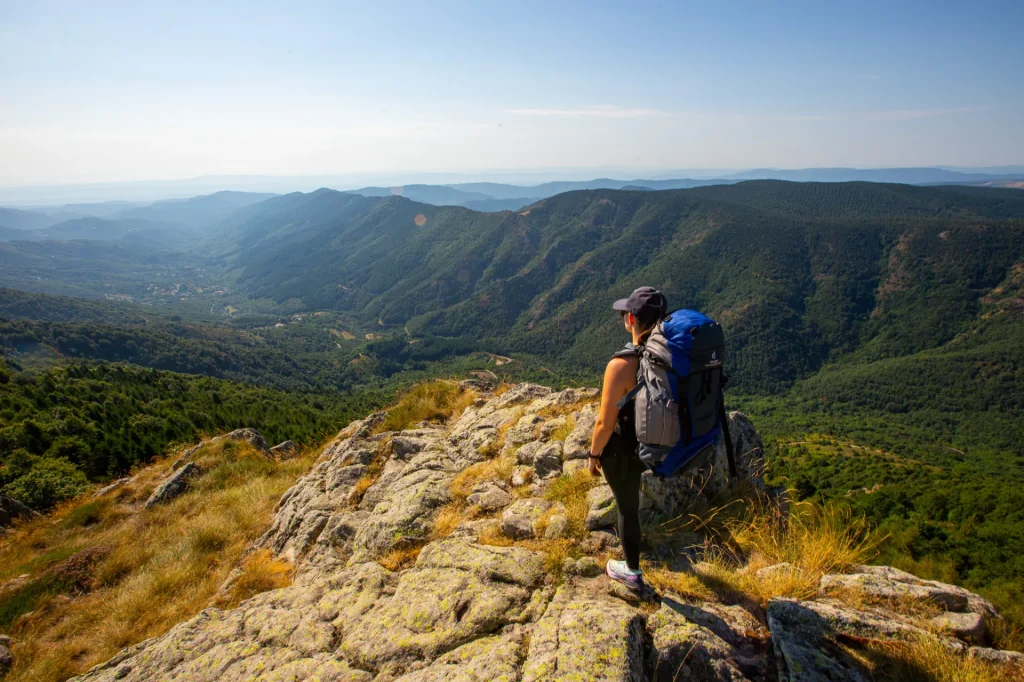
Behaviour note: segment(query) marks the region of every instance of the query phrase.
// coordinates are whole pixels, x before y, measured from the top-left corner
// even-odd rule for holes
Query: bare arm
[[[599,469],[599,463],[593,456],[600,455],[613,433],[618,413],[617,403],[636,384],[636,362],[626,358],[613,358],[608,364],[604,375],[601,404],[594,428],[590,450],[590,468],[593,474]]]

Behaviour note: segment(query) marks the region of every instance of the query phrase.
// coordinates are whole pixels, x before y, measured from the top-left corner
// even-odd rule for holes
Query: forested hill
[[[417,334],[471,335],[495,350],[532,353],[572,367],[595,368],[622,340],[618,322],[608,304],[643,283],[663,288],[674,307],[698,307],[722,321],[730,338],[730,367],[741,389],[776,393],[840,356],[898,357],[945,345],[1000,311],[1019,311],[1024,250],[1024,193],[1014,190],[849,183],[754,182],[659,192],[604,190],[570,192],[546,199],[517,212],[491,213],[419,204],[397,196],[377,199],[323,190],[274,198],[237,213],[218,252],[248,294],[307,307],[354,311],[367,323]]]

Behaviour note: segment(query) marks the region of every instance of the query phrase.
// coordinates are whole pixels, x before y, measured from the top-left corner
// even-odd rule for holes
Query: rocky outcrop
[[[293,585],[254,596],[230,611],[210,608],[159,637],[134,645],[77,679],[85,681],[212,680],[219,682],[308,679],[377,682],[596,680],[620,681],[868,679],[836,640],[840,636],[891,640],[924,633],[988,661],[1008,652],[991,652],[974,616],[992,617],[981,597],[890,570],[858,566],[851,575],[825,576],[815,599],[772,599],[766,611],[755,604],[698,600],[667,592],[638,597],[612,589],[597,556],[616,549],[614,500],[605,484],[574,505],[551,500],[552,481],[585,465],[594,412],[592,389],[558,391],[521,383],[498,396],[483,394],[450,426],[424,424],[399,432],[379,432],[383,412],[348,425],[324,450],[309,472],[282,496],[272,524],[255,544],[295,564]],[[669,513],[728,484],[722,450],[707,469],[676,480],[644,482],[644,505],[656,513]],[[435,520],[456,501],[452,482],[470,467],[496,457],[504,458],[491,479],[470,486],[462,507],[482,516],[464,519],[453,531],[437,532]],[[760,489],[760,441],[745,415],[731,414],[732,432],[745,484]],[[885,596],[937,600],[949,611],[942,623],[913,622],[883,606]],[[876,594],[881,606],[850,608],[836,598],[858,588],[866,601]],[[586,526],[608,530],[582,531],[579,515],[569,540],[569,514],[586,513]],[[572,543],[573,555],[562,558],[544,550]],[[485,393],[491,385],[473,382],[472,389]],[[174,475],[187,479],[190,462]]]
[[[115,491],[121,488],[125,485],[134,481],[136,477],[124,477],[113,482],[99,489],[93,495],[93,499],[98,498]]]
[[[204,440],[199,444],[185,450],[179,458],[172,465],[173,470],[177,470],[192,458],[198,452],[205,447],[225,441],[245,442],[266,456],[272,456],[272,450],[262,435],[253,428],[241,428],[213,438]],[[283,445],[292,441],[286,441]]]
[[[5,635],[0,635],[0,676],[4,675],[9,671],[13,664],[13,657],[10,651],[11,639]]]
[[[299,453],[299,449],[295,441],[287,440],[269,449],[269,455],[275,459],[280,460],[287,460],[296,457]]]
[[[192,462],[188,462],[165,479],[149,497],[144,505],[146,509],[165,503],[183,494],[188,488],[190,481],[199,475],[200,471],[198,466]]]
[[[38,516],[38,513],[14,499],[6,496],[0,495],[0,528],[11,526],[15,520],[26,520]]]

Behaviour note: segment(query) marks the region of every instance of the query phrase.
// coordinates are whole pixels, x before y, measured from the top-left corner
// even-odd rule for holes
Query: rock
[[[562,444],[559,442],[551,442],[544,445],[538,450],[533,459],[533,466],[538,478],[548,478],[557,476],[562,473]]]
[[[461,540],[448,539],[430,544],[423,550],[414,568],[401,574],[393,596],[380,601],[354,626],[349,628],[339,651],[355,667],[373,671],[391,670],[400,672],[425,659],[431,659],[489,633],[504,625],[519,622],[531,609],[535,590],[544,576],[543,559],[539,554],[515,547],[488,547],[472,545]]]
[[[968,643],[975,644],[983,644],[986,634],[986,625],[982,615],[974,612],[964,613],[947,612],[933,618],[929,621],[932,626],[939,631],[949,633]]]
[[[542,680],[587,680],[624,682],[647,679],[644,656],[646,637],[644,617],[639,611],[617,601],[590,597],[563,585],[558,591],[534,629],[522,671],[522,682],[538,682]]]
[[[614,525],[617,521],[617,509],[614,497],[610,487],[605,484],[591,489],[587,494],[589,509],[586,519],[586,526],[590,531]]]
[[[0,495],[0,527],[11,526],[14,520],[19,519],[25,520],[38,517],[38,513],[33,511],[25,505],[10,497]]]
[[[647,471],[643,477],[643,493],[655,510],[667,516],[675,516],[690,505],[693,499],[710,500],[734,483],[729,477],[724,435],[716,442],[714,455],[708,460],[708,466],[701,469],[686,471],[669,478],[657,478]],[[737,464],[738,478],[759,490],[764,490],[763,471],[764,467],[763,446],[759,435],[747,416],[739,412],[731,412],[729,416],[729,429]]]
[[[974,646],[968,648],[968,656],[993,663],[1000,664],[1011,664],[1024,668],[1024,653]]]
[[[540,521],[552,505],[550,501],[540,498],[526,498],[514,503],[503,512],[501,520],[501,530],[504,535],[513,539],[527,539],[534,538]]]
[[[441,656],[424,669],[397,677],[396,682],[447,682],[453,680],[464,680],[468,682],[487,682],[493,680],[518,680],[520,663],[525,634],[519,626],[514,626],[508,634],[484,637],[461,646]]]
[[[897,579],[887,575],[870,573],[826,575],[821,577],[820,590],[826,594],[834,590],[849,590],[880,599],[903,599],[935,603],[949,611],[960,612],[967,610],[969,601],[965,590],[933,581]]]
[[[945,598],[954,603],[958,603],[961,599],[966,601],[966,610],[981,614],[986,617],[993,618],[999,617],[996,609],[989,601],[978,595],[960,587],[936,581],[924,580],[904,571],[887,566],[874,566],[862,565],[854,567],[853,573],[881,578],[889,581],[932,588],[952,596]],[[956,612],[959,609],[948,609]]]
[[[474,489],[473,493],[468,496],[467,503],[478,507],[482,510],[489,511],[504,508],[512,503],[512,498],[510,494],[501,488],[494,482],[489,481],[480,484]]]
[[[617,550],[621,548],[621,544],[616,536],[611,533],[604,531],[592,531],[586,539],[582,542],[580,547],[581,551],[591,555],[595,555],[607,549]]]
[[[164,480],[151,495],[145,504],[145,508],[149,509],[158,504],[165,503],[181,495],[187,490],[190,480],[200,475],[199,467],[193,462],[189,462]]]
[[[566,426],[568,422],[565,416],[547,420],[540,428],[539,439],[542,441],[547,441],[551,439],[554,432]]]
[[[652,634],[652,642],[650,667],[654,670],[651,678],[653,682],[675,682],[681,679],[708,681],[737,682],[749,679],[741,668],[741,655],[733,646],[709,629],[693,622],[674,610],[662,607],[648,619],[648,629]],[[747,664],[748,671],[757,673],[756,665]]]
[[[299,453],[299,447],[293,442],[295,441],[287,440],[269,449],[270,451],[270,456],[275,459],[284,461],[296,457]]]
[[[517,465],[513,470],[511,481],[512,486],[517,487],[525,485],[533,480],[534,472],[533,467],[526,465]]]
[[[100,489],[93,494],[94,499],[101,497],[122,487],[126,484],[135,480],[135,477],[125,477],[115,481],[108,485]],[[175,467],[176,469],[180,467]]]
[[[507,444],[516,445],[521,445],[535,440],[539,437],[540,428],[544,421],[543,418],[535,414],[527,414],[520,418],[516,425],[511,428],[507,431],[505,440]]]
[[[532,467],[537,454],[542,450],[545,444],[539,441],[531,441],[518,448],[515,452],[517,462],[521,465],[526,465]]]
[[[0,644],[0,676],[6,675],[7,673],[13,665],[13,657],[9,649],[7,644]]]
[[[758,569],[754,574],[758,579],[765,580],[776,576],[787,575],[795,573],[802,573],[802,569],[794,566],[788,562],[783,562]]]
[[[579,471],[583,471],[588,469],[589,464],[587,459],[572,459],[563,461],[562,468],[562,473],[566,475],[574,475]]]
[[[574,459],[585,459],[589,456],[591,440],[596,419],[597,405],[589,404],[582,408],[576,417],[576,426],[565,440],[563,450],[563,458],[568,461]]]
[[[785,599],[772,599],[768,604],[767,619],[772,638],[779,680],[796,682],[826,680],[833,682],[869,682],[869,678],[862,672],[856,660],[830,639],[829,635],[833,632],[828,622],[803,603]]]
[[[598,564],[592,557],[583,557],[579,559],[574,559],[567,557],[563,562],[562,570],[565,575],[569,576],[589,578],[597,576],[603,573],[603,569]]]
[[[547,526],[544,532],[544,539],[558,539],[566,536],[568,529],[568,516],[564,513],[554,513],[549,517]]]
[[[459,389],[464,392],[469,391],[474,391],[478,393],[486,393],[490,392],[494,389],[495,381],[488,377],[479,377],[474,379],[466,379],[459,382]]]
[[[4,646],[10,648],[12,641],[11,637],[6,635],[0,634],[0,646]]]

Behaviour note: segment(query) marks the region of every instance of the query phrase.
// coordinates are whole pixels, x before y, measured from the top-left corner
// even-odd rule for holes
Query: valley
[[[41,511],[212,433],[251,425],[272,438],[312,445],[383,404],[417,381],[487,372],[503,381],[533,381],[556,388],[597,384],[605,360],[625,339],[608,303],[644,283],[662,288],[672,305],[699,308],[721,322],[728,338],[729,407],[748,413],[766,440],[769,483],[792,488],[797,498],[841,506],[865,518],[884,538],[877,561],[966,586],[988,597],[1015,623],[1024,624],[1020,601],[1024,529],[1024,332],[1021,267],[1024,262],[1024,194],[1014,189],[745,180],[727,185],[642,191],[603,188],[556,194],[519,209],[490,212],[420,203],[405,196],[370,196],[329,190],[264,197],[208,217],[133,207],[137,219],[183,226],[179,241],[128,239],[136,232],[0,243],[0,418],[0,492],[30,496]],[[34,478],[51,483],[27,488]]]

